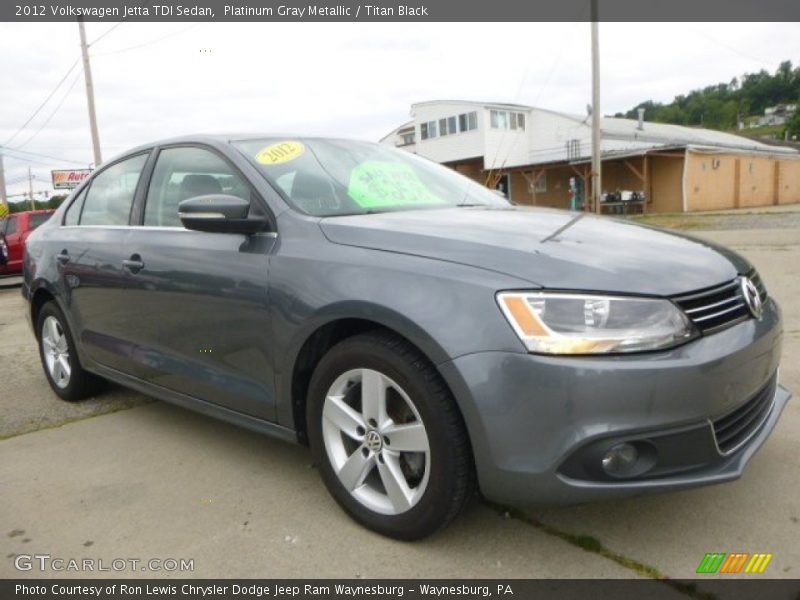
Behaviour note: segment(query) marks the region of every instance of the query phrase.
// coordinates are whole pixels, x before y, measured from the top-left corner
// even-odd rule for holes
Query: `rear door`
[[[94,175],[88,186],[72,202],[65,216],[55,251],[61,281],[72,320],[87,355],[102,365],[126,372],[130,370],[133,352],[131,340],[137,325],[125,311],[126,260],[129,255],[130,214],[149,153],[144,152],[115,162]]]
[[[126,244],[129,259],[138,261],[142,268],[126,272],[125,312],[135,324],[135,374],[160,386],[247,414],[270,420],[275,417],[272,365],[271,327],[267,305],[268,259],[276,242],[274,233],[250,235],[210,233],[186,230],[177,215],[180,201],[199,195],[224,193],[250,200],[252,210],[264,215],[266,210],[251,184],[225,157],[207,146],[176,146],[161,149],[155,162],[140,218],[142,226],[134,229]]]

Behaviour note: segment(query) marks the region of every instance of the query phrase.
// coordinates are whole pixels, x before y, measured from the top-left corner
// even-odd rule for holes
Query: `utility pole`
[[[8,208],[7,193],[6,186],[4,170],[3,155],[3,149],[4,148],[0,147],[0,204],[4,205],[7,210]]]
[[[594,211],[599,214],[601,210],[600,204],[602,195],[601,166],[600,99],[599,46],[598,0],[591,0],[591,40],[592,62],[592,150],[591,173],[592,199]]]
[[[84,77],[86,89],[88,109],[93,148],[95,167],[99,166],[102,162],[95,107],[93,84],[90,63],[83,19],[79,17],[78,22],[80,35]]]
[[[28,168],[29,196],[31,210],[36,210],[35,205],[33,187],[33,177],[30,165]]]

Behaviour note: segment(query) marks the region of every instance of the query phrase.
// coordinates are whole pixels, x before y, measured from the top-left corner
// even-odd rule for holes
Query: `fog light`
[[[635,446],[628,443],[622,443],[614,446],[608,450],[602,460],[602,465],[607,474],[618,476],[623,475],[631,470],[638,460],[639,454]]]

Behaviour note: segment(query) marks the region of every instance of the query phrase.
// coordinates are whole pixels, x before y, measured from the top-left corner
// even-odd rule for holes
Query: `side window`
[[[224,160],[216,154],[206,149],[195,147],[177,147],[162,150],[159,154],[148,191],[144,214],[144,225],[180,227],[181,223],[178,214],[178,207],[181,201],[197,196],[211,194],[228,194],[250,201],[250,189],[246,181]]]
[[[122,161],[106,169],[94,178],[85,199],[80,221],[80,225],[128,225],[130,212],[139,178],[147,158],[148,154],[144,153]]]
[[[85,187],[80,193],[72,202],[68,208],[64,220],[64,226],[73,226],[78,224],[82,207],[85,199],[88,187]]]
[[[7,219],[5,234],[9,235],[13,234],[17,232],[17,217],[13,216],[9,216]]]

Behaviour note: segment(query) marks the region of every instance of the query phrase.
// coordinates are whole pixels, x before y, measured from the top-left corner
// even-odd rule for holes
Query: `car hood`
[[[557,210],[514,206],[507,208],[468,207],[394,212],[324,218],[320,223],[323,233],[333,243],[408,254],[473,266],[507,274],[545,288],[600,291],[668,296],[704,288],[733,279],[739,273],[747,272],[751,266],[736,253],[703,240],[622,220]]]

